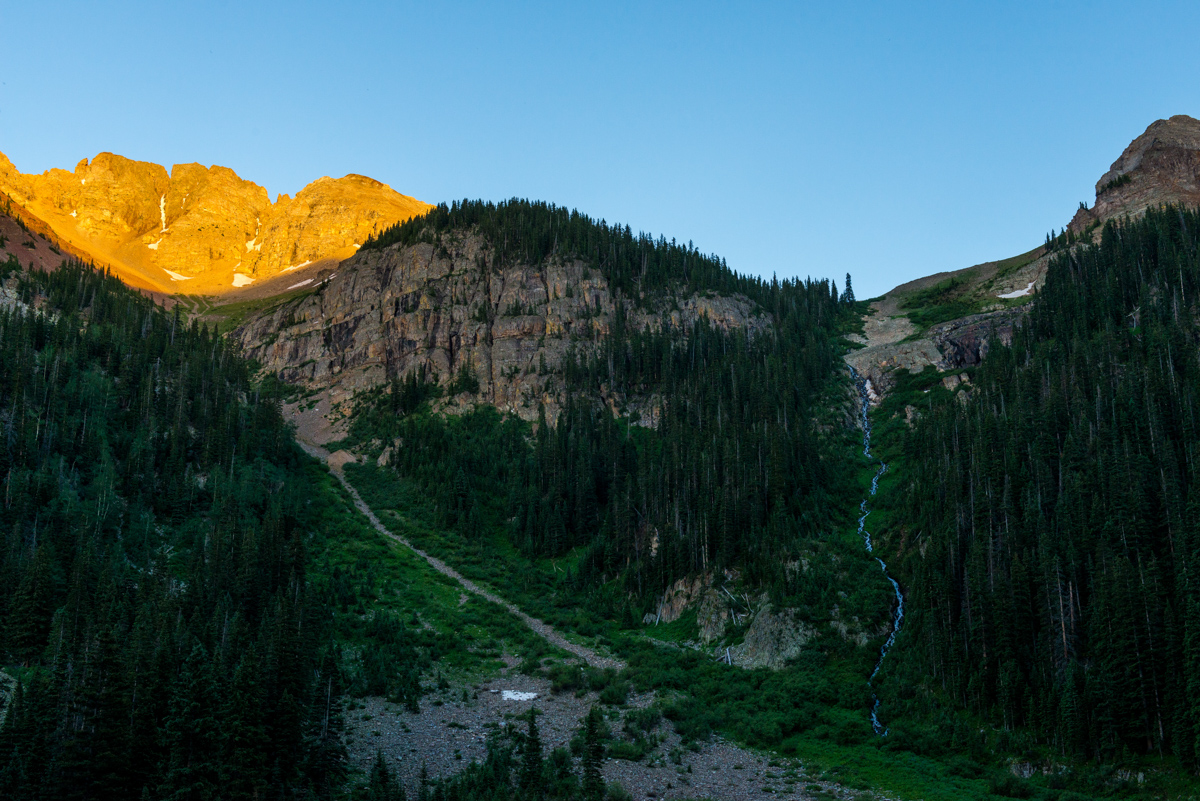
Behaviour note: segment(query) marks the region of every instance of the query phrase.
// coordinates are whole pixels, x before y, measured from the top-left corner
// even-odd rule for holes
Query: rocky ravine
[[[348,260],[312,294],[281,303],[230,333],[247,355],[284,380],[321,392],[333,407],[362,391],[424,368],[427,378],[447,385],[465,365],[479,381],[479,395],[457,399],[463,402],[484,402],[528,420],[536,420],[541,403],[552,423],[556,419],[561,383],[557,374],[572,347],[582,356],[596,339],[609,335],[618,301],[602,274],[578,260],[495,266],[488,246],[477,237],[467,236],[439,247],[429,244],[365,251]],[[703,316],[714,326],[757,333],[769,326],[769,318],[743,297],[694,296],[668,300],[670,307],[654,313],[626,304],[626,324],[633,328],[689,327]],[[652,399],[629,399],[606,393],[605,402],[644,425],[656,425],[657,409]]]
[[[177,164],[169,172],[162,165],[131,160],[111,153],[80,161],[73,172],[56,168],[41,174],[23,174],[0,153],[0,191],[12,204],[14,214],[44,223],[70,252],[111,268],[128,284],[155,292],[216,295],[323,260],[344,260],[375,231],[429,210],[430,205],[408,197],[373,179],[351,174],[339,179],[321,178],[302,189],[294,198],[282,194],[272,203],[265,188],[245,180],[226,167]]]
[[[872,303],[872,312],[864,321],[864,335],[855,335],[851,338],[866,347],[846,353],[845,361],[864,378],[867,396],[872,404],[878,403],[895,382],[893,374],[898,368],[917,373],[931,365],[941,371],[954,370],[979,364],[986,355],[993,341],[1009,344],[1012,340],[1013,331],[1029,308],[1028,304],[972,315],[935,326],[922,333],[898,307],[898,290],[894,290],[881,300]],[[1037,284],[1044,280],[1044,267]]]

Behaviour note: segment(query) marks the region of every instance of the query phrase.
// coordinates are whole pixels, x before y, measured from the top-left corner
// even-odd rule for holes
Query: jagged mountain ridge
[[[243,179],[227,167],[177,163],[169,172],[162,165],[132,160],[108,152],[80,161],[72,172],[56,168],[41,174],[23,174],[0,153],[0,188],[18,216],[42,223],[73,254],[112,269],[126,284],[160,293],[218,295],[325,260],[337,261],[349,257],[373,232],[426,211],[430,205],[399,193],[374,179],[352,174],[339,179],[321,178],[304,187],[294,198],[282,194],[272,203],[265,188]]]

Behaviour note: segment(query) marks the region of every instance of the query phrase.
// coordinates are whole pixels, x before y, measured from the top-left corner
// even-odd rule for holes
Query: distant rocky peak
[[[273,204],[265,188],[242,178],[228,167],[186,163],[167,168],[106,152],[78,162],[73,172],[55,168],[40,174],[23,174],[0,153],[0,192],[13,203],[18,216],[44,224],[71,253],[113,269],[127,284],[164,293],[219,295],[320,262],[336,262],[353,255],[371,234],[431,209],[430,205],[400,194],[381,182],[358,174],[314,180],[293,197],[282,193]]]

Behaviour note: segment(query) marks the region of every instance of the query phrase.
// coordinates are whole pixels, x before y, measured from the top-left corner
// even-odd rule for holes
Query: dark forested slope
[[[531,556],[558,556],[583,547],[577,577],[584,586],[623,576],[638,608],[677,578],[725,567],[744,567],[756,586],[786,585],[784,565],[802,541],[825,536],[850,507],[853,452],[843,446],[843,429],[824,434],[819,423],[832,417],[828,407],[849,400],[844,392],[831,400],[829,393],[845,386],[836,331],[854,315],[830,280],[778,281],[736,275],[720,260],[686,246],[642,235],[546,204],[512,201],[498,205],[464,201],[401,224],[363,249],[433,243],[468,234],[484,237],[492,265],[515,261],[534,265],[553,259],[581,259],[600,272],[618,300],[606,333],[573,342],[561,366],[561,413],[554,427],[539,424],[533,439],[519,422],[487,424],[485,412],[476,427],[420,411],[419,399],[442,390],[422,386],[414,373],[360,413],[351,432],[357,442],[402,442],[391,457],[393,468],[422,487],[438,523],[474,532],[485,519],[505,526],[515,543]],[[632,307],[655,308],[677,296],[706,292],[742,296],[768,317],[769,327],[758,333],[712,326],[702,317],[690,328],[630,325]],[[655,424],[636,426],[601,398],[651,399]]]
[[[332,792],[344,779],[344,750],[336,727],[339,684],[321,634],[329,615],[315,613],[307,579],[306,526],[311,517],[299,453],[273,399],[262,398],[251,385],[247,364],[214,334],[157,307],[113,278],[79,265],[64,265],[50,274],[19,272],[13,259],[4,268],[4,297],[0,309],[0,469],[4,487],[0,516],[0,658],[21,682],[0,735],[0,798],[246,798]]]
[[[1076,755],[1112,763],[1133,754],[1172,754],[1195,768],[1200,730],[1200,452],[1200,213],[1167,207],[1131,222],[1107,223],[1098,244],[1064,250],[1054,257],[1034,308],[1009,347],[996,347],[971,377],[973,387],[952,397],[933,376],[908,380],[915,420],[910,429],[893,424],[893,466],[880,501],[889,524],[885,538],[910,597],[910,616],[884,705],[889,719],[925,714],[939,698],[947,698],[1062,755]]]

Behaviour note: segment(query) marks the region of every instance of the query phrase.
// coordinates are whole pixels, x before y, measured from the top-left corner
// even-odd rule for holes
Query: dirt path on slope
[[[421,557],[434,569],[458,582],[467,591],[499,605],[518,617],[532,630],[553,645],[576,656],[592,667],[622,669],[625,665],[618,660],[603,656],[590,648],[570,642],[549,625],[526,614],[513,604],[479,586],[439,559],[425,552],[401,536],[394,533],[385,527],[346,478],[342,468],[347,462],[354,461],[354,457],[346,451],[331,453],[326,449],[298,438],[297,442],[308,453],[328,465],[332,474],[337,478],[350,495],[355,505],[377,531],[386,537],[405,546]]]

